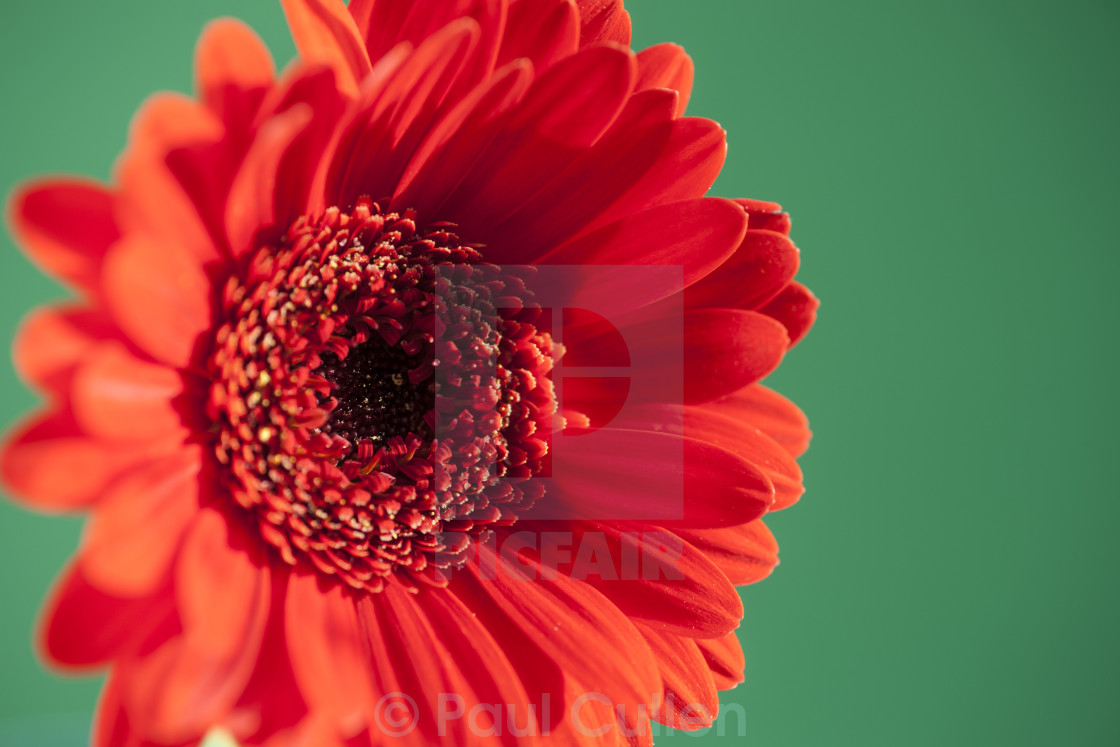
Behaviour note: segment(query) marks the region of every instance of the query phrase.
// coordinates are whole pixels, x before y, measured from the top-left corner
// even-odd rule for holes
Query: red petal
[[[719,567],[731,582],[736,585],[751,584],[766,578],[778,564],[778,545],[768,527],[759,519],[748,523],[733,527],[696,530],[683,529],[677,530],[680,535],[694,545]]]
[[[506,31],[503,37],[497,63],[499,67],[518,58],[525,58],[531,61],[534,71],[539,75],[561,59],[575,53],[578,49],[580,32],[578,12],[572,0],[515,1],[510,5]]]
[[[10,495],[24,499],[33,509],[47,511],[64,511],[84,508],[98,499],[107,485],[125,469],[143,462],[150,456],[165,453],[174,447],[175,441],[116,443],[91,438],[79,429],[71,413],[66,410],[35,414],[11,432],[0,453],[0,474]]]
[[[485,564],[498,569],[493,578],[464,579],[457,587],[472,595],[471,605],[487,627],[500,638],[507,627],[514,627],[537,647],[539,656],[549,659],[586,689],[601,692],[616,703],[645,703],[659,685],[657,670],[647,645],[624,614],[589,585],[560,576],[555,580],[529,580],[493,553],[491,548],[484,546],[479,549]]]
[[[332,745],[336,743],[328,740],[300,742],[305,729],[318,737],[322,724],[310,725],[312,721],[329,723],[331,733],[337,731],[337,726],[323,714],[314,712],[309,709],[297,686],[287,649],[284,613],[290,571],[276,563],[272,570],[271,610],[261,646],[260,654],[250,678],[237,702],[223,723],[242,745],[272,745],[292,747],[293,743],[311,747],[320,743]]]
[[[366,52],[362,38],[357,26],[341,0],[281,0],[298,50],[301,56],[309,62],[325,64],[334,70],[340,91],[349,96],[356,96],[359,84],[371,70],[370,59]]]
[[[487,51],[489,65],[473,69],[468,76],[475,82],[483,81],[489,73],[497,53],[497,45],[505,25],[507,3],[496,0],[375,0],[352,0],[348,8],[365,40],[370,59],[376,62],[398,44],[406,41],[417,47],[426,39],[457,19],[469,18],[477,22],[483,33],[482,49]]]
[[[338,722],[360,722],[376,702],[371,683],[371,658],[369,644],[358,618],[354,597],[336,581],[325,580],[321,583],[316,572],[296,572],[290,576],[284,609],[287,646],[298,685],[310,707],[329,713]]]
[[[666,88],[679,92],[676,115],[681,116],[686,109],[693,83],[694,70],[692,61],[683,48],[678,45],[670,43],[661,43],[648,48],[638,53],[638,77],[636,90],[643,90],[655,88]]]
[[[692,639],[657,631],[640,623],[639,628],[655,656],[662,677],[664,698],[658,709],[652,716],[655,720],[672,728],[690,731],[712,725],[719,708],[718,696],[711,672],[696,642]]]
[[[684,117],[672,121],[667,139],[659,145],[656,159],[611,207],[585,226],[582,233],[588,232],[627,215],[658,205],[703,197],[713,184],[721,169],[726,156],[726,134],[718,124],[707,119]],[[642,96],[654,92],[642,92]]]
[[[202,262],[213,260],[219,253],[200,205],[209,205],[212,193],[223,187],[232,167],[222,146],[225,127],[215,114],[197,101],[181,94],[163,93],[150,97],[135,116],[130,131],[129,146],[115,168],[116,177],[121,186],[118,214],[125,233],[142,232],[164,244],[175,244]]]
[[[443,214],[450,220],[459,224],[464,235],[489,235],[488,228],[512,214],[542,187],[577,154],[595,142],[618,116],[631,93],[636,64],[631,54],[613,47],[592,47],[563,60],[534,81],[531,89],[512,115],[504,133],[495,141],[445,206]]]
[[[254,539],[245,537],[214,509],[203,509],[187,534],[176,565],[175,579],[177,607],[183,630],[143,655],[123,662],[121,684],[127,709],[140,731],[166,743],[198,737],[214,724],[220,722],[242,693],[256,663],[268,618],[271,584],[267,564],[260,555]]]
[[[564,307],[561,314],[564,348],[561,362],[564,367],[628,367],[632,365],[628,347],[620,331],[603,315],[580,304],[582,287],[575,291],[574,302]],[[618,285],[604,283],[603,293],[612,291],[617,295]],[[587,340],[589,345],[571,344],[577,341]],[[593,282],[597,275],[592,272],[588,280]],[[571,383],[565,375],[564,385]],[[611,268],[598,268],[607,271]]]
[[[628,47],[631,39],[631,23],[629,13],[624,9],[622,0],[576,0],[580,12],[581,28],[581,46],[606,41],[614,42]]]
[[[467,18],[476,23],[480,31],[479,41],[473,53],[465,62],[455,90],[449,96],[449,101],[456,102],[480,84],[488,80],[495,70],[501,43],[506,30],[508,12],[507,3],[502,0],[474,0],[469,2],[463,13],[452,18]]]
[[[133,729],[122,706],[120,689],[114,676],[110,676],[103,687],[98,704],[91,736],[91,747],[147,747]]]
[[[527,63],[512,64],[497,73],[488,85],[479,87],[434,125],[416,152],[402,176],[392,203],[394,207],[412,208],[422,215],[435,214],[504,126],[510,112],[523,98],[533,80],[533,71]]]
[[[237,256],[242,256],[255,248],[259,230],[277,225],[282,216],[278,215],[276,202],[278,188],[281,183],[278,178],[283,159],[293,147],[295,142],[311,123],[313,111],[306,105],[298,105],[268,120],[257,134],[233,182],[228,200],[225,222],[230,249]]]
[[[189,367],[202,346],[201,335],[211,329],[211,288],[210,281],[196,260],[179,247],[143,240],[128,239],[119,243],[110,253],[105,266],[103,282],[110,311],[122,330],[139,346],[157,360],[181,368]]]
[[[675,433],[712,444],[741,456],[764,473],[775,488],[775,501],[769,510],[773,511],[785,508],[797,501],[804,491],[801,471],[796,462],[783,447],[735,410],[717,401],[695,406],[682,407],[671,405],[641,405],[628,408],[624,418],[617,422],[618,426]]]
[[[729,690],[745,680],[743,674],[745,663],[741,646],[736,635],[732,633],[720,638],[712,639],[696,639],[696,643],[704,656],[711,670],[716,688],[720,690]]]
[[[370,105],[349,143],[341,143],[342,159],[333,168],[342,168],[347,177],[341,181],[341,195],[344,202],[362,195],[384,195],[393,193],[398,187],[403,174],[425,135],[436,125],[438,114],[465,70],[465,64],[477,45],[480,33],[477,23],[470,19],[460,19],[430,37],[409,56],[373,100],[363,89],[363,101],[368,100]]]
[[[466,698],[482,704],[523,704],[532,702],[522,681],[535,679],[535,673],[527,673],[510,658],[495,632],[487,629],[467,602],[453,593],[440,591],[420,596],[418,602],[437,632],[438,639],[445,642],[448,658],[456,660],[466,687],[462,692]],[[517,726],[522,729],[530,726],[530,737],[539,732],[539,713],[533,720],[524,706],[517,718]],[[530,743],[537,741],[530,738],[520,741]],[[532,723],[538,723],[538,729],[531,728]],[[515,739],[511,733],[507,739]]]
[[[205,652],[216,658],[229,658],[235,651],[254,650],[259,645],[267,615],[270,582],[267,557],[258,539],[244,532],[232,517],[228,518],[213,508],[203,508],[197,515],[185,537],[175,570],[176,598],[184,632],[198,653]]]
[[[274,81],[274,67],[271,54],[255,32],[239,20],[224,18],[208,23],[200,37],[196,50],[196,85],[201,100],[225,122],[251,122],[266,90]]]
[[[685,404],[696,404],[717,398],[763,378],[778,366],[787,348],[788,340],[784,329],[778,322],[758,312],[734,309],[703,309],[686,311],[683,315],[673,307],[678,297],[668,299],[657,307],[651,306],[642,312],[642,321],[629,324],[621,330],[633,358],[641,367],[641,377],[634,376],[634,396],[643,401],[652,400],[677,404],[682,398],[677,386],[683,374],[683,400]],[[576,409],[575,403],[566,403]]]
[[[398,98],[400,90],[407,87],[408,81],[400,72],[403,65],[414,58],[413,50],[408,44],[401,44],[377,62],[361,85],[356,99],[349,101],[335,126],[332,139],[321,158],[320,171],[325,174],[324,189],[327,203],[342,204],[355,197],[344,198],[342,194],[350,175],[352,155],[356,148],[367,140],[379,140],[385,133],[372,131],[391,116],[399,102],[397,97],[389,99],[389,92],[396,88]]]
[[[794,404],[780,394],[760,385],[753,385],[714,401],[711,406],[728,416],[753,425],[781,445],[794,457],[800,456],[808,447],[811,434],[806,417]]]
[[[789,347],[796,345],[808,332],[815,322],[820,302],[809,289],[797,282],[792,282],[783,291],[760,310],[764,314],[777,320],[785,327],[790,338]]]
[[[142,439],[171,434],[184,426],[175,401],[185,393],[182,375],[171,368],[137,359],[120,344],[111,342],[92,348],[79,366],[73,382],[72,399],[75,414],[79,422],[91,435],[109,438]]]
[[[628,192],[657,161],[670,140],[675,94],[667,91],[645,91],[631,95],[624,108],[605,133],[590,147],[577,154],[559,170],[549,175],[540,190],[500,224],[489,229],[487,235],[487,254],[522,262],[532,261],[576,235]]]
[[[741,198],[734,200],[746,209],[750,217],[750,229],[755,230],[770,230],[787,236],[790,232],[790,219],[788,214],[783,212],[779,203]]]
[[[798,500],[804,491],[801,471],[795,460],[777,443],[752,424],[732,415],[729,407],[726,411],[719,403],[707,403],[699,406],[687,408],[685,416],[685,433],[690,437],[714,443],[745,458],[767,475],[775,489],[775,501],[769,511],[782,510]]]
[[[131,599],[110,595],[91,583],[76,563],[64,571],[51,594],[43,611],[39,645],[44,656],[56,666],[73,671],[85,671],[117,658],[138,645],[154,627],[173,613],[173,604],[169,593]]]
[[[139,149],[149,155],[165,156],[170,150],[198,143],[218,140],[225,134],[222,122],[196,100],[184,94],[164,92],[155,94],[146,100],[134,117],[130,127],[130,150]]]
[[[233,654],[233,661],[213,660],[203,651],[196,650],[184,636],[174,636],[155,646],[146,646],[143,655],[128,660],[119,668],[124,706],[137,733],[147,735],[160,745],[184,742],[196,744],[212,725],[224,718],[243,687],[248,669],[256,659],[256,649],[249,643],[245,651]]]
[[[802,484],[801,468],[782,446],[749,421],[742,418],[731,408],[726,408],[717,400],[684,409],[684,433],[689,437],[713,443],[743,457],[762,471],[774,486],[774,505],[768,510],[779,511],[794,504],[806,489]]]
[[[533,509],[533,514],[544,519],[552,511],[568,511],[565,515],[598,520],[641,520],[669,526],[725,526],[746,522],[763,514],[773,501],[773,488],[763,473],[740,457],[707,443],[664,433],[609,428],[587,435],[575,435],[554,441],[555,454],[550,498]]]
[[[428,743],[469,744],[479,735],[470,717],[447,720],[441,729],[436,717],[441,710],[441,699],[448,694],[460,698],[464,713],[481,704],[508,704],[519,709],[520,728],[528,724],[525,711],[530,701],[517,671],[492,635],[460,600],[443,589],[423,591],[416,595],[408,593],[399,584],[390,583],[381,594],[368,596],[360,602],[360,613],[371,643],[373,666],[378,673],[381,693],[405,693],[419,705],[416,737],[426,736]],[[498,719],[499,743],[518,744],[517,737],[505,729],[504,719]]]
[[[287,135],[279,134],[276,141],[263,144],[264,153],[275,149],[274,164],[268,155],[256,172],[262,201],[267,191],[271,191],[271,224],[261,224],[255,228],[269,227],[274,231],[282,231],[300,215],[316,215],[326,208],[325,186],[331,160],[328,156],[338,136],[338,124],[353,101],[340,93],[332,69],[319,65],[301,65],[290,68],[280,82],[269,91],[258,118],[261,127],[246,158],[252,156],[260,138],[273,122],[285,121],[280,130],[287,130]],[[300,121],[309,111],[310,119],[306,122]]]
[[[689,308],[720,307],[757,309],[778,295],[792,280],[799,266],[799,252],[787,236],[770,231],[748,230],[739,248],[728,261],[702,280],[685,291],[685,303]]]
[[[16,334],[13,349],[13,359],[16,370],[24,380],[42,390],[48,390],[56,394],[68,389],[72,373],[87,352],[102,340],[118,338],[120,334],[109,322],[103,312],[69,305],[57,305],[38,308],[26,317]]]
[[[199,475],[202,457],[197,447],[190,447],[181,452],[153,462],[132,471],[115,484],[99,504],[88,527],[81,555],[82,568],[89,580],[109,593],[130,597],[150,593],[167,579],[171,561],[178,549],[181,538],[199,507],[200,492]]]
[[[599,428],[612,424],[625,406],[630,396],[631,379],[627,376],[586,376],[565,375],[563,387],[563,399],[565,407],[566,428],[571,429]],[[598,355],[601,349],[586,352]]]
[[[743,614],[742,603],[734,587],[720,570],[698,550],[672,532],[644,523],[609,524],[600,522],[572,523],[571,542],[563,535],[565,553],[555,565],[560,573],[587,582],[609,599],[631,619],[640,620],[654,629],[679,635],[710,637],[722,635],[737,628]],[[612,568],[601,574],[598,562],[589,564],[591,547],[611,561]],[[545,538],[556,528],[543,524],[518,524],[516,530],[540,531]]]
[[[120,676],[111,674],[102,690],[93,727],[91,747],[195,747],[198,743],[197,739],[172,744],[150,740],[143,737],[129,719],[122,702],[123,692],[118,683]]]
[[[550,731],[549,742],[561,745],[594,745],[598,747],[653,747],[652,728],[648,718],[658,694],[658,689],[654,688],[643,703],[613,703],[603,694],[587,688],[569,680],[563,692],[563,702],[567,704],[560,720]]]
[[[109,248],[121,235],[114,217],[114,194],[107,188],[91,181],[68,179],[34,182],[23,185],[11,198],[9,220],[17,241],[26,253],[45,271],[78,288],[88,291],[96,288],[102,260]]]
[[[581,285],[572,306],[580,307],[580,293],[591,298],[605,298],[604,289],[612,285],[617,288],[630,286],[628,294],[609,294],[626,302],[617,311],[629,311],[667,297],[702,278],[726,260],[739,244],[746,230],[747,220],[745,213],[733,202],[716,198],[703,198],[653,208],[622,219],[576,241],[570,242],[541,258],[538,263],[568,265],[665,265],[682,267],[682,277],[666,276],[666,287],[657,287],[647,283],[636,288],[632,278],[627,278],[625,266],[609,272],[591,270],[587,283]]]
[[[685,401],[690,404],[707,401],[762,379],[777,367],[788,344],[784,329],[772,320],[756,312],[722,309],[686,312],[684,319],[685,338],[683,347],[685,358],[689,363],[685,372]]]
[[[370,744],[368,736],[362,735],[352,739],[344,739],[339,733],[339,726],[328,713],[321,712],[311,712],[298,719],[293,726],[280,731],[261,741],[257,738],[239,743],[263,747],[366,747]],[[408,744],[407,738],[393,739],[394,744]]]

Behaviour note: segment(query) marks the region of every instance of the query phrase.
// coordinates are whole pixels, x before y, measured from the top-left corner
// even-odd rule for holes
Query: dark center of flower
[[[508,525],[541,494],[535,481],[548,451],[547,436],[556,407],[551,384],[552,342],[548,333],[537,329],[538,316],[522,278],[482,263],[479,248],[463,244],[446,223],[419,230],[414,213],[383,212],[377,204],[363,198],[349,213],[332,207],[317,219],[300,218],[279,241],[259,248],[226,287],[223,300],[224,321],[216,334],[210,365],[212,381],[208,411],[216,426],[215,451],[232,497],[254,517],[262,537],[290,564],[305,562],[359,590],[378,591],[391,573],[408,582],[446,583],[441,570],[460,563],[468,546],[495,525]],[[514,298],[515,312],[499,306]]]
[[[389,346],[379,339],[374,339],[353,348],[345,358],[341,359],[331,353],[324,354],[318,373],[331,385],[335,402],[322,432],[343,438],[353,446],[364,441],[380,446],[395,437],[405,438],[412,433],[431,439],[433,432],[425,419],[435,406],[435,379],[431,378],[421,382],[413,382],[409,372],[420,365],[419,356],[409,356],[400,349]]]

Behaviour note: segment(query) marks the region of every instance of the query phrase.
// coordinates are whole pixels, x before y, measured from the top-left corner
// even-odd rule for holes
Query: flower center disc
[[[305,562],[357,589],[377,592],[392,573],[407,583],[446,584],[442,570],[461,563],[470,544],[495,525],[509,525],[541,495],[535,481],[548,451],[547,437],[556,408],[551,382],[552,340],[536,326],[540,316],[517,274],[482,264],[478,248],[462,244],[448,223],[419,230],[413,212],[386,212],[364,197],[349,213],[331,207],[319,219],[299,218],[276,244],[260,247],[227,286],[210,364],[211,387],[207,410],[216,430],[215,452],[231,495],[253,517],[262,537],[290,564]],[[497,299],[518,298],[516,311],[499,309]]]
[[[323,354],[319,374],[331,384],[336,402],[322,431],[343,438],[353,445],[368,441],[375,446],[380,446],[395,437],[405,438],[412,433],[431,439],[433,433],[425,418],[435,405],[435,379],[431,378],[414,384],[409,377],[409,371],[419,365],[418,356],[408,356],[400,350],[389,346],[378,338],[354,347],[343,360],[330,353]]]

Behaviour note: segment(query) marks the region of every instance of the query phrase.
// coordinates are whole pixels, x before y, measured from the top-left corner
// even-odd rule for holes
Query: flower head
[[[158,94],[140,110],[112,185],[63,178],[28,185],[13,200],[12,226],[28,254],[79,293],[79,300],[35,311],[16,341],[16,365],[49,401],[7,440],[0,467],[10,489],[38,509],[91,512],[89,532],[49,603],[42,641],[50,660],[69,668],[110,667],[95,737],[96,745],[189,744],[217,725],[247,744],[370,744],[389,734],[417,743],[486,741],[475,721],[448,714],[503,703],[519,728],[491,729],[502,742],[550,734],[575,742],[614,724],[648,743],[647,717],[684,729],[711,723],[720,690],[741,681],[742,655],[733,632],[743,612],[734,585],[760,580],[777,563],[775,542],[760,518],[802,494],[796,458],[809,440],[805,419],[786,399],[757,384],[812,325],[817,301],[793,279],[799,263],[786,216],[775,203],[704,197],[724,161],[724,132],[709,120],[684,117],[692,64],[673,44],[630,52],[628,15],[617,0],[351,0],[285,0],[300,59],[278,77],[256,35],[235,21],[214,22],[198,43],[197,98]],[[402,723],[387,716],[393,703],[411,716]]]

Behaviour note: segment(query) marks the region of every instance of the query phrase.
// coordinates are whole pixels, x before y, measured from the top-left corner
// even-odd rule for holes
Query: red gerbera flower
[[[370,744],[390,733],[412,743],[560,740],[649,743],[648,716],[681,729],[712,723],[718,690],[741,682],[742,655],[733,632],[743,613],[734,585],[758,581],[776,565],[776,544],[759,516],[794,503],[803,489],[795,458],[808,446],[806,420],[788,400],[758,385],[813,322],[817,301],[793,279],[798,263],[786,215],[773,203],[704,197],[724,159],[724,132],[709,120],[682,117],[692,78],[691,61],[672,44],[630,52],[629,17],[617,0],[308,0],[284,2],[302,59],[276,80],[270,56],[250,30],[231,20],[207,28],[197,54],[198,98],[158,94],[138,113],[113,186],[66,178],[29,185],[14,198],[11,221],[24,248],[44,269],[77,289],[81,300],[39,310],[25,323],[14,352],[21,374],[48,396],[48,406],[10,436],[0,464],[7,485],[36,509],[92,512],[88,533],[50,601],[41,641],[51,661],[71,670],[111,667],[93,742],[103,745],[192,745],[212,726],[222,726],[245,744]],[[559,381],[555,369],[577,363],[607,370]]]

